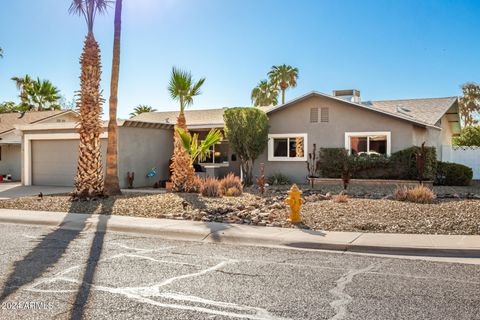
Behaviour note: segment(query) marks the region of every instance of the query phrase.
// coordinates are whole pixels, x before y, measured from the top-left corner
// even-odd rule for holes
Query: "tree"
[[[0,103],[0,113],[7,113],[16,112],[20,111],[18,106],[15,102],[11,101],[7,101],[7,102]]]
[[[282,91],[282,104],[285,104],[285,92],[288,88],[292,87],[296,87],[297,83],[298,75],[298,69],[288,65],[283,64],[279,66],[273,66],[271,70],[268,75],[272,84]]]
[[[270,83],[266,80],[262,80],[251,92],[251,99],[254,106],[269,106],[278,104],[278,91],[275,86]]]
[[[132,118],[139,115],[143,113],[154,112],[158,111],[150,106],[146,105],[138,105],[140,106],[135,107],[132,113],[130,113],[130,117]]]
[[[80,59],[81,69],[79,98],[77,101],[77,107],[79,110],[79,131],[80,137],[79,152],[75,182],[75,189],[72,195],[76,198],[87,198],[101,196],[103,193],[103,175],[100,142],[100,135],[102,132],[102,122],[101,118],[102,108],[102,99],[100,89],[101,72],[100,51],[99,45],[95,39],[93,29],[95,18],[97,14],[106,12],[110,2],[106,0],[73,0],[69,10],[70,14],[77,14],[84,17],[86,22],[88,31],[85,40],[82,54]]]
[[[20,91],[20,103],[18,107],[20,111],[29,111],[33,110],[40,111],[61,109],[60,103],[61,101],[60,91],[48,80],[41,80],[38,78],[34,81],[28,74],[24,77],[12,77],[11,79],[15,82],[17,87]]]
[[[480,148],[480,126],[468,126],[463,129],[460,135],[461,136],[453,137],[453,143],[454,145],[463,146],[479,146]]]
[[[241,162],[242,169],[244,176],[244,183],[250,186],[253,182],[253,167],[255,161],[264,150],[267,144],[268,138],[268,119],[266,113],[257,108],[234,108],[226,110],[224,114],[225,128],[225,135]]]
[[[3,58],[4,56],[4,52],[2,48],[0,46],[0,58]]]
[[[211,129],[207,135],[204,140],[198,143],[198,134],[194,134],[193,136],[188,132],[181,128],[177,128],[176,131],[180,137],[184,148],[190,156],[192,166],[194,161],[198,158],[201,162],[205,161],[208,156],[211,152],[211,147],[219,142],[222,138],[221,132],[217,129]]]
[[[473,82],[469,82],[462,85],[463,96],[459,99],[459,110],[461,119],[464,127],[472,126],[478,123],[476,116],[478,116],[480,112],[480,85]]]
[[[114,24],[114,38],[113,53],[112,66],[110,90],[109,111],[108,136],[105,183],[104,186],[104,193],[107,195],[117,195],[121,194],[118,175],[118,137],[117,114],[118,90],[120,59],[121,22],[122,6],[122,0],[116,0]]]
[[[180,128],[187,132],[188,132],[184,111],[187,106],[193,104],[193,97],[197,96],[201,94],[200,89],[206,79],[203,78],[196,82],[193,80],[190,72],[181,70],[174,67],[172,71],[168,89],[173,100],[179,101],[180,105],[180,112],[174,129]],[[171,180],[173,185],[172,190],[179,192],[188,192],[193,190],[195,174],[193,166],[190,160],[190,157],[183,147],[182,141],[176,129],[174,135],[174,150],[170,167],[172,173]]]

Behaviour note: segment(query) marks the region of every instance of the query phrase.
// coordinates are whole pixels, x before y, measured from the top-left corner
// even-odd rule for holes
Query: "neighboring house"
[[[256,162],[253,175],[259,175],[259,163],[265,163],[265,173],[269,175],[278,172],[285,174],[294,182],[304,182],[307,174],[306,161],[314,143],[318,148],[345,148],[354,153],[378,153],[386,155],[425,142],[427,146],[435,146],[441,160],[442,145],[451,145],[451,137],[460,133],[457,97],[361,102],[359,90],[340,90],[331,95],[315,92],[309,93],[280,106],[272,107],[262,107],[269,117],[269,139],[267,148]],[[141,114],[127,121],[119,121],[118,151],[119,155],[119,175],[121,186],[125,187],[127,183],[127,172],[135,172],[135,187],[148,186],[159,180],[166,180],[169,175],[169,160],[173,151],[173,128],[179,112],[153,112]],[[76,167],[78,139],[74,123],[59,123],[26,125],[18,128],[23,132],[23,184],[72,185]],[[199,164],[211,175],[223,176],[230,172],[240,175],[240,162],[225,139],[213,148],[212,155],[204,162]],[[189,131],[199,134],[201,140],[211,128],[224,129],[223,115],[226,108],[204,110],[187,110],[185,114]],[[146,178],[146,173],[153,167],[157,168],[158,176],[153,179]],[[105,149],[107,133],[105,128],[101,141]]]
[[[6,113],[0,114],[0,175],[10,175],[14,181],[20,181],[21,177],[21,146],[22,138],[20,132],[14,128],[15,126],[28,124],[43,123],[49,123],[68,122],[75,121],[77,116],[74,111],[68,110],[54,110],[52,111],[33,111],[22,113]]]

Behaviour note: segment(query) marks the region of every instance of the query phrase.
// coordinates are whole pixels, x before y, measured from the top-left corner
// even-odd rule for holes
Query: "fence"
[[[442,148],[442,161],[446,162],[450,162],[459,163],[467,166],[473,169],[473,179],[480,179],[480,147],[455,146],[451,146],[444,145]]]

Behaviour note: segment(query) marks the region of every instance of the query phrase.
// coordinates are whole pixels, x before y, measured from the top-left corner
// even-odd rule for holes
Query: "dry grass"
[[[234,175],[233,173],[230,173],[222,179],[220,181],[220,186],[222,193],[223,194],[227,195],[228,192],[231,188],[233,193],[229,196],[238,196],[242,194],[243,190],[243,186],[241,181],[239,177]]]
[[[334,195],[332,198],[333,202],[338,203],[347,203],[349,198],[348,195],[342,192],[343,193],[337,194],[339,195]]]
[[[220,182],[216,179],[210,178],[206,178],[203,182],[201,190],[201,194],[206,197],[221,197],[222,193],[221,191]]]
[[[232,197],[237,197],[242,195],[242,191],[240,190],[236,187],[229,187],[224,193],[225,196]]]
[[[412,188],[408,188],[405,186],[397,186],[393,193],[393,199],[400,201],[406,201],[425,204],[426,203],[432,203],[436,197],[433,191],[429,188],[423,185],[419,185]]]

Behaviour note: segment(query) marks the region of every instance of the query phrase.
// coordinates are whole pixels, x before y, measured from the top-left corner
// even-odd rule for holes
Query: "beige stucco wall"
[[[71,112],[69,112],[67,113],[40,121],[37,123],[52,123],[71,122],[76,122],[78,121],[78,117],[75,113]]]
[[[322,147],[331,148],[345,147],[345,132],[365,132],[382,131],[391,132],[391,153],[410,147],[414,144],[414,131],[425,132],[426,128],[418,128],[409,122],[365,109],[323,97],[314,96],[278,111],[269,114],[270,134],[307,133],[308,137],[308,153],[315,142],[317,150]],[[262,161],[265,165],[266,175],[280,172],[290,177],[293,182],[304,182],[307,174],[306,164],[304,161],[298,162],[268,161],[266,149],[256,162],[253,175],[258,175],[259,165]],[[310,111],[311,107],[329,107],[329,123],[310,123]]]
[[[127,187],[127,172],[135,172],[134,187],[139,187],[150,186],[160,180],[167,180],[169,173],[168,165],[173,151],[173,129],[167,129],[139,128],[124,127],[120,127],[118,132],[119,158],[119,179],[121,187]],[[147,172],[153,167],[157,168],[157,176],[153,178],[146,178]]]
[[[21,180],[21,164],[20,160],[21,152],[21,144],[0,144],[1,150],[0,171],[0,175],[11,174],[14,181],[18,181]]]

